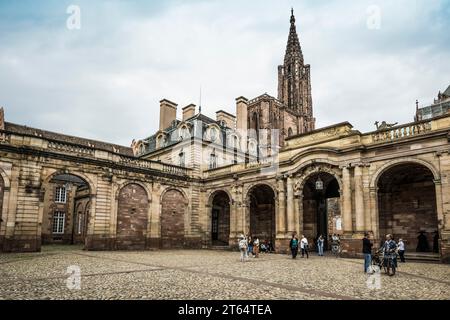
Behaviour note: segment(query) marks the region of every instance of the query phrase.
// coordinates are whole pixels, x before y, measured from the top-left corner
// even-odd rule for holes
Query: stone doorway
[[[227,193],[223,191],[219,191],[213,195],[211,215],[211,235],[212,245],[217,246],[229,246],[230,224],[230,199]]]
[[[328,173],[320,172],[311,175],[307,180],[303,189],[303,229],[301,232],[306,236],[310,243],[316,247],[316,242],[321,234],[325,240],[324,249],[329,249],[330,243],[330,239],[333,234],[342,234],[340,207],[340,194],[338,182],[334,176]]]
[[[438,239],[439,239],[434,178],[433,173],[426,167],[420,164],[412,163],[406,163],[394,166],[384,172],[380,177],[378,181],[379,235],[380,233],[380,244],[383,242],[386,234],[392,234],[395,240],[402,238],[406,246],[406,252],[435,252],[439,252]]]

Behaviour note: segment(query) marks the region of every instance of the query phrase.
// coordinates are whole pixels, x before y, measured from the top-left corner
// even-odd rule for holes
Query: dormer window
[[[189,133],[189,129],[185,126],[184,126],[180,128],[180,138],[181,140],[188,139],[190,135]]]
[[[166,143],[166,137],[164,135],[160,135],[157,139],[157,148],[161,148],[165,147]]]

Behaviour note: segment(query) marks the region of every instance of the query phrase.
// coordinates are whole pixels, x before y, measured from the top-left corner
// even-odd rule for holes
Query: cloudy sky
[[[235,113],[235,98],[241,95],[251,99],[265,92],[277,96],[277,66],[282,63],[289,29],[290,7],[294,7],[297,20],[297,28],[306,62],[311,64],[314,111],[318,128],[347,120],[362,132],[372,130],[375,120],[404,123],[412,121],[416,98],[424,106],[450,84],[450,0],[336,0],[332,1],[292,0],[261,0],[123,1],[30,0],[12,1],[0,0],[0,105],[5,108],[7,121],[58,132],[127,145],[135,138],[144,138],[158,129],[160,99],[166,98],[179,104],[179,117],[183,107],[191,103],[199,104],[199,87],[202,87],[202,112],[213,117],[218,108]],[[68,8],[71,4],[80,7],[80,30],[67,28]]]

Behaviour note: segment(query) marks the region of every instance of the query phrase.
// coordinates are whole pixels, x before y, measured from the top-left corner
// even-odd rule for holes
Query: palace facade
[[[355,256],[361,252],[361,242],[364,232],[369,232],[377,244],[389,233],[404,239],[409,252],[416,251],[420,232],[427,237],[428,249],[423,251],[435,252],[443,262],[450,262],[450,113],[446,110],[425,118],[419,109],[414,122],[393,126],[385,125],[372,132],[362,133],[346,122],[316,130],[311,91],[311,69],[304,59],[292,13],[289,36],[283,64],[278,67],[278,94],[276,98],[265,94],[250,100],[244,97],[236,98],[236,115],[218,110],[215,120],[205,116],[192,103],[183,108],[181,121],[176,118],[178,105],[166,99],[160,101],[160,125],[158,131],[146,138],[134,140],[131,147],[127,147],[45,131],[7,122],[0,110],[0,250],[5,252],[20,251],[39,251],[42,245],[51,243],[83,244],[86,250],[107,250],[236,247],[239,234],[256,235],[263,241],[272,241],[277,252],[286,252],[291,233],[305,234],[311,241],[320,235],[327,238],[334,233],[341,235],[344,255]],[[447,98],[447,91],[441,95],[439,104]]]

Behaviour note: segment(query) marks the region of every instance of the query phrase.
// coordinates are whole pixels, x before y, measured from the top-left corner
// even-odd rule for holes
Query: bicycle
[[[339,257],[341,252],[341,248],[339,243],[337,242],[333,243],[332,243],[331,247],[332,251],[332,253],[335,257]]]
[[[387,254],[383,257],[383,265],[385,273],[390,276],[394,276],[396,272],[396,252],[392,252]]]

